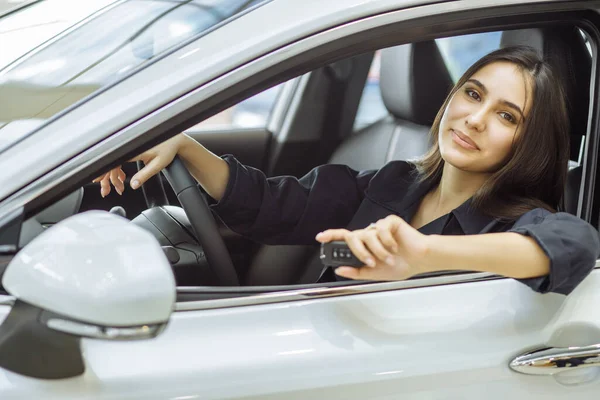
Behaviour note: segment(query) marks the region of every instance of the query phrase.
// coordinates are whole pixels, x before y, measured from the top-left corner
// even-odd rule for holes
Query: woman
[[[176,136],[137,157],[146,165],[130,180],[133,190],[170,163],[176,154],[182,158],[192,174],[215,202],[211,207],[231,229],[252,239],[269,244],[304,244],[336,240],[345,240],[356,256],[365,264],[364,268],[339,267],[336,275],[352,279],[396,280],[439,270],[463,270],[486,271],[517,279],[537,291],[568,294],[588,275],[600,253],[600,245],[596,229],[575,216],[557,211],[564,192],[569,152],[568,118],[563,94],[549,66],[532,50],[522,46],[494,51],[475,63],[456,84],[438,113],[431,130],[432,147],[424,157],[413,162],[392,161],[377,171],[358,172],[340,164],[319,166],[299,180],[292,177],[266,178],[262,172],[242,165],[231,156],[218,157],[185,135]],[[126,176],[118,167],[98,179],[103,197],[110,192],[110,181],[121,194]]]

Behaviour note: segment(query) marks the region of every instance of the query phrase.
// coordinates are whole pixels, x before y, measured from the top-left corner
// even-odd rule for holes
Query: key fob
[[[364,263],[357,258],[351,251],[345,241],[334,241],[321,244],[320,253],[320,258],[323,265],[335,267],[342,266],[363,267]]]

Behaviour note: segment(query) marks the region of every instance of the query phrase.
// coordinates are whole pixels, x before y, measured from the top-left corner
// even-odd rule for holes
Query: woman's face
[[[482,67],[454,94],[441,119],[438,139],[441,155],[446,162],[459,169],[466,171],[484,173],[492,173],[506,163],[515,136],[519,134],[531,106],[532,89],[530,81],[516,65],[508,62],[496,62]]]

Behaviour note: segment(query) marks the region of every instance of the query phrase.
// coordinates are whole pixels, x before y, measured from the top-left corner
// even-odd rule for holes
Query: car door
[[[600,280],[597,268],[570,296],[536,294],[516,281],[483,273],[465,273],[421,278],[403,282],[319,284],[311,287],[225,288],[178,288],[179,301],[166,330],[155,339],[135,342],[83,339],[81,345],[87,367],[83,375],[64,380],[43,381],[0,370],[0,398],[94,399],[109,398],[184,399],[205,398],[337,398],[342,399],[429,398],[460,399],[472,397],[554,399],[572,395],[594,399],[598,390],[597,367],[575,368],[585,360],[594,361],[594,349],[577,349],[598,344],[600,324],[597,308]],[[48,160],[36,170],[26,171],[19,185],[28,185],[27,176],[34,180],[34,186],[24,186],[25,197],[17,193],[0,204],[0,213],[5,219],[16,205],[32,207],[30,199],[52,198],[49,190],[66,181],[66,186],[87,181],[91,173],[127,155],[127,144],[168,121],[191,104],[181,101],[121,130],[125,116],[100,125],[115,115],[94,116],[89,122],[102,128],[86,128],[92,145],[77,137],[69,143],[69,151],[80,151],[73,142],[90,152],[79,157],[60,153],[57,157],[72,157],[55,166]],[[444,15],[441,5],[406,10],[353,22],[341,28],[346,36],[358,35],[394,21],[414,23],[414,19]],[[548,360],[524,374],[512,370],[508,365],[517,357],[537,348],[554,348],[570,369],[555,376],[548,375],[559,370]],[[590,154],[597,153],[597,145],[588,144],[585,193],[591,204],[583,216],[597,215],[597,200],[591,186],[597,171]],[[233,83],[218,90],[209,85],[192,103],[200,106],[234,84],[267,67],[258,63],[255,70],[240,69],[229,76]],[[56,130],[80,121],[86,107],[94,109],[105,100],[99,96],[56,122]],[[489,13],[495,9],[480,2],[463,2],[447,6],[454,12],[459,5],[468,11],[479,7]],[[27,146],[38,150],[32,155],[42,161],[46,142],[40,140],[15,146],[18,151]],[[335,41],[341,29],[333,29],[314,36],[315,43]],[[307,52],[316,43],[286,47],[284,57]],[[464,28],[464,15],[458,14],[447,22],[457,30]],[[5,316],[11,308],[10,299],[5,297],[0,312]],[[9,163],[17,154],[8,153],[0,163]],[[33,176],[44,167],[48,169],[39,177]],[[51,133],[50,126],[35,135]],[[536,11],[533,4],[527,4],[529,13]],[[6,184],[3,193],[16,187]],[[170,61],[190,50],[185,48]],[[472,29],[483,29],[473,21]],[[260,21],[267,13],[254,16]],[[550,353],[540,357],[557,358]]]
[[[598,310],[600,276],[596,269],[577,290],[567,297],[559,295],[541,295],[510,279],[483,279],[483,274],[434,278],[405,282],[298,291],[274,296],[263,295],[236,301],[219,300],[179,303],[166,330],[157,339],[135,342],[115,342],[87,339],[81,341],[87,368],[83,376],[61,381],[39,381],[2,370],[0,388],[3,398],[37,398],[60,399],[93,398],[197,398],[212,399],[235,398],[315,398],[352,399],[425,398],[456,399],[484,397],[494,399],[506,398],[559,399],[569,396],[593,399],[598,391],[597,365],[561,372],[550,363],[533,368],[529,374],[520,374],[508,368],[510,362],[532,350],[547,348],[563,357],[572,356],[589,346],[597,345],[600,329]],[[4,315],[10,306],[0,306]]]

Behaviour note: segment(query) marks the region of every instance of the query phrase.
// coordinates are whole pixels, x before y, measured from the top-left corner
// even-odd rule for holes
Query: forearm
[[[423,261],[423,272],[430,272],[446,270],[466,270],[488,272],[519,279],[543,276],[549,274],[550,260],[534,239],[517,233],[499,233],[463,236],[450,236],[432,235],[428,238],[429,242],[428,249]]]
[[[182,159],[190,172],[208,194],[210,196],[217,201],[220,201],[224,194],[229,178],[229,167],[226,161],[208,150],[192,138],[186,135],[182,135],[181,141],[179,147],[178,154]]]

